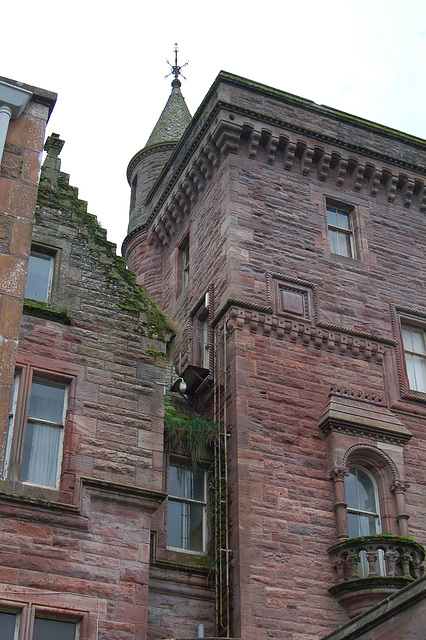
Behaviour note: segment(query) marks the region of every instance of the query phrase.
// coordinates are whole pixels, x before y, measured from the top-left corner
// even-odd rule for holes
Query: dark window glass
[[[34,623],[33,637],[32,640],[75,640],[76,636],[77,623],[73,622],[48,619],[39,618],[35,618]]]
[[[18,616],[13,613],[4,612],[0,612],[0,640],[14,640],[15,636],[15,631],[17,626],[17,622]]]
[[[53,264],[54,257],[37,253],[31,253],[29,260],[28,270],[25,293],[25,297],[28,298],[44,302],[48,302],[49,298]]]

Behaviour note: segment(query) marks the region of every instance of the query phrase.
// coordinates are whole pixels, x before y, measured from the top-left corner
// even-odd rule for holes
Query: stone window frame
[[[402,399],[419,402],[426,404],[426,392],[411,388],[406,365],[405,352],[403,342],[402,325],[410,326],[421,329],[425,332],[425,341],[426,339],[426,312],[410,307],[395,305],[391,305],[391,313],[393,333],[396,344],[396,354],[400,393]]]
[[[39,242],[32,242],[28,263],[28,271],[29,273],[30,265],[30,257],[33,255],[45,256],[51,259],[51,264],[49,276],[49,280],[47,290],[47,295],[45,300],[26,298],[28,300],[36,300],[36,302],[40,302],[48,305],[52,300],[52,298],[56,290],[59,276],[59,269],[61,252],[61,248],[56,246]],[[28,273],[27,274],[28,279]]]
[[[213,361],[212,348],[211,350],[213,335],[210,320],[210,293],[208,290],[202,297],[202,299],[191,313],[192,334],[191,363],[196,366],[199,366],[210,371]],[[208,361],[206,364],[206,352]]]
[[[0,612],[16,615],[14,640],[33,640],[34,621],[36,618],[75,623],[76,627],[75,640],[89,640],[95,636],[97,626],[98,606],[95,597],[85,596],[75,596],[71,594],[58,594],[54,592],[45,591],[38,594],[25,593],[19,587],[13,588],[9,593],[2,593],[0,599]],[[58,605],[51,603],[57,599],[59,600]]]
[[[327,477],[334,482],[337,535],[338,539],[350,539],[348,521],[348,507],[346,498],[345,479],[349,474],[349,467],[359,467],[369,472],[376,483],[382,532],[404,536],[408,535],[408,516],[405,510],[405,493],[410,484],[402,479],[396,465],[390,456],[384,451],[375,446],[368,444],[359,443],[351,446],[344,454],[340,463],[328,472]]]
[[[72,399],[74,395],[75,380],[73,376],[68,375],[27,364],[17,364],[11,398],[8,429],[6,434],[1,480],[6,481],[16,482],[28,488],[33,487],[42,487],[46,490],[55,491],[59,490],[63,468],[64,446]],[[63,419],[61,423],[55,423],[61,430],[58,446],[57,472],[55,485],[41,484],[21,479],[23,454],[30,396],[33,380],[38,380],[60,384],[64,386]]]
[[[203,553],[171,547],[168,546],[167,534],[168,514],[168,500],[166,499],[153,517],[151,536],[151,553],[150,560],[152,565],[169,569],[173,569],[178,565],[184,570],[192,571],[195,569],[203,574],[207,575],[205,563],[205,557],[209,552],[212,540],[212,499],[209,481],[209,472],[214,458],[207,452],[205,457],[197,462],[196,468],[204,471],[206,475],[206,495],[205,524],[205,549]],[[163,459],[163,492],[168,495],[169,469],[170,465],[180,466],[193,469],[194,465],[190,456],[181,446],[172,449],[166,448]]]
[[[359,223],[357,209],[355,205],[337,199],[333,197],[324,196],[324,211],[327,233],[327,239],[329,243],[331,255],[348,260],[357,260],[360,254],[359,229]],[[332,251],[330,239],[330,230],[335,231],[349,238],[350,246],[352,255],[348,256]],[[348,215],[349,219],[349,229],[340,228],[329,223],[328,210],[332,208]]]
[[[188,231],[178,246],[177,263],[177,293],[178,297],[188,289],[190,281],[190,236]]]

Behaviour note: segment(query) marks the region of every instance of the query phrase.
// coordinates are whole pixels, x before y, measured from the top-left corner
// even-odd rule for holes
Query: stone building
[[[0,630],[9,639],[120,640],[226,636],[253,640],[382,639],[403,628],[420,640],[424,614],[425,448],[426,413],[425,280],[426,142],[221,71],[192,119],[182,96],[177,61],[171,95],[148,141],[128,164],[131,198],[129,227],[121,259],[60,168],[59,154],[63,143],[55,133],[47,138],[36,207],[38,160],[54,95],[31,87],[23,113],[11,112],[0,176],[1,247],[1,443],[3,464],[0,485]],[[22,88],[6,79],[5,87]]]
[[[59,153],[63,143],[55,133],[46,140],[47,157],[42,168],[36,207],[37,181],[47,113],[55,98],[31,87],[33,97],[8,134],[1,168],[2,244],[3,249],[1,318],[3,363],[2,411],[9,387],[6,414],[1,426],[2,476],[0,483],[0,633],[2,640],[123,638],[146,639],[151,517],[163,500],[163,398],[166,344],[171,334],[166,318],[138,285],[106,235],[60,169]]]
[[[424,473],[426,413],[425,280],[426,142],[286,93],[221,72],[182,135],[188,120],[176,67],[172,95],[176,130],[169,126],[170,100],[146,146],[129,162],[128,177],[132,190],[129,229],[122,252],[146,290],[181,328],[170,350],[175,376],[184,381],[189,402],[218,424],[218,459],[227,461],[215,473],[226,483],[225,520],[207,519],[203,551],[212,544],[216,573],[217,633],[245,639],[317,640],[423,574],[425,517]],[[191,496],[176,486],[176,469],[190,475],[190,461],[175,457],[173,450],[168,453],[168,503],[158,509],[151,574],[157,588],[150,593],[152,638],[182,636],[174,614],[185,607],[186,593],[177,587],[186,563],[189,575],[202,551],[190,538],[199,521],[182,507],[179,536],[170,533],[176,526],[175,496],[189,503]],[[159,566],[166,560],[179,564],[174,573],[159,580]],[[202,494],[203,475],[191,479]]]

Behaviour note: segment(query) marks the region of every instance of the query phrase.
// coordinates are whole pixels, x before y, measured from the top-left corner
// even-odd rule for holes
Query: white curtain
[[[61,428],[48,426],[36,423],[27,423],[26,439],[32,430],[32,440],[26,480],[33,483],[54,486],[56,485],[57,478],[58,456],[61,432]]]

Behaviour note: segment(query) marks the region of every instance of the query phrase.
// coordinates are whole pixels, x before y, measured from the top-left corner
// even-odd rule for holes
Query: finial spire
[[[175,79],[172,82],[172,86],[173,88],[182,86],[178,76],[182,76],[186,81],[186,77],[182,74],[181,69],[187,66],[188,62],[181,66],[178,65],[177,60],[178,49],[178,45],[179,44],[175,43],[174,54],[175,52],[175,63],[173,66],[167,59],[167,62],[170,66],[172,70],[169,74],[164,77],[166,78],[173,74]]]

